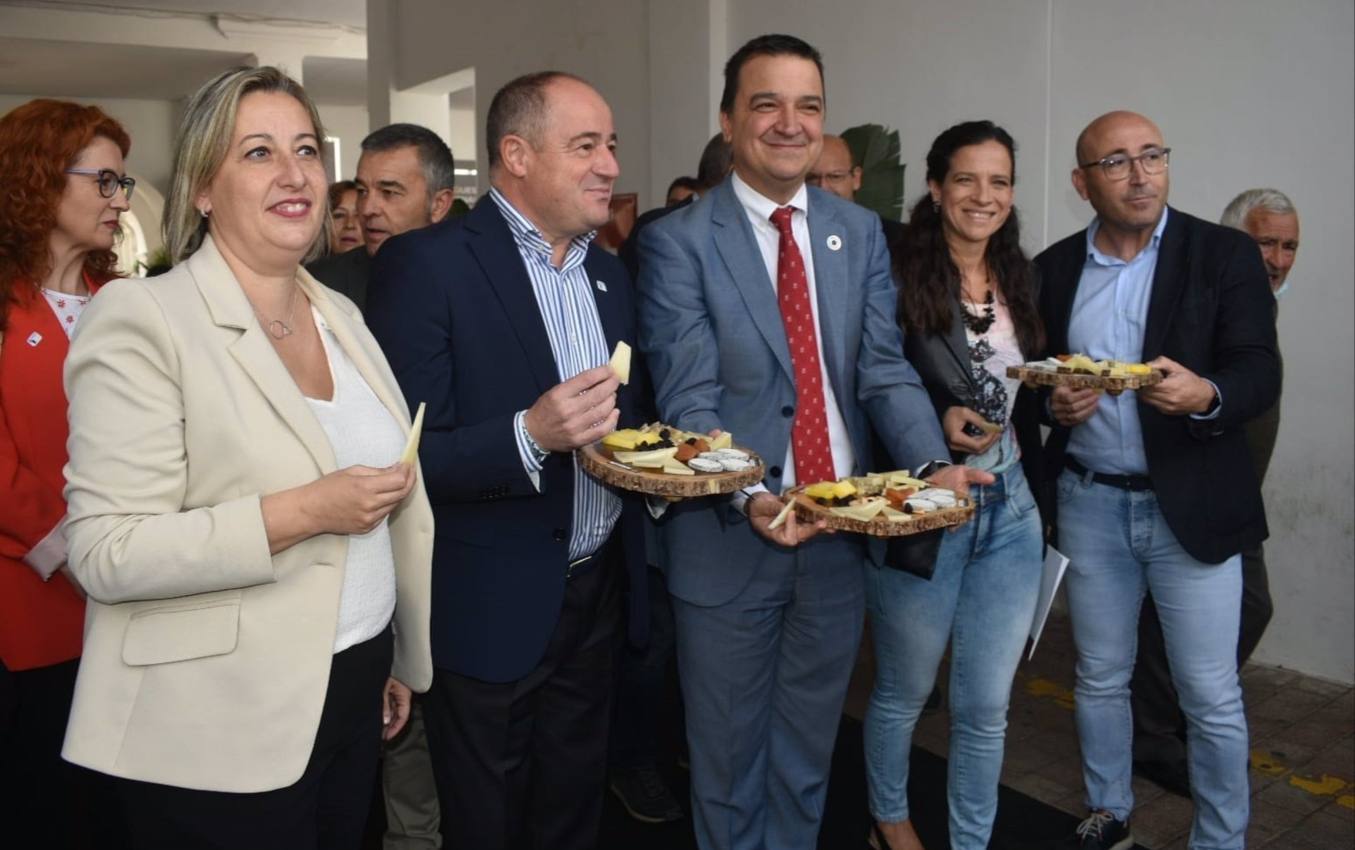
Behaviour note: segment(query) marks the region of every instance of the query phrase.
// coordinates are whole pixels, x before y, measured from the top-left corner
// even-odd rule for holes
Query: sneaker
[[[1123,822],[1116,820],[1112,814],[1103,810],[1095,810],[1076,828],[1079,850],[1129,850],[1135,843],[1127,821]]]
[[[610,789],[620,801],[630,816],[638,821],[646,823],[666,823],[681,820],[685,812],[656,770],[651,766],[618,770],[612,773],[609,783]]]

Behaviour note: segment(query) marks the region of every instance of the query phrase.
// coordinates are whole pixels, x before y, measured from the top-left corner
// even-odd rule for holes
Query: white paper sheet
[[[1030,631],[1031,644],[1027,660],[1032,658],[1053,603],[1059,585],[1069,563],[1070,559],[1048,545],[1042,571],[1041,585],[1034,617]]]

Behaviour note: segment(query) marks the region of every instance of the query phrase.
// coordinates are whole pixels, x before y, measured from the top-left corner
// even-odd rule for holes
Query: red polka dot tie
[[[792,207],[782,207],[773,212],[771,220],[780,233],[777,288],[778,300],[794,371],[797,396],[792,435],[796,482],[801,485],[836,479],[829,437],[815,322],[811,307],[806,270],[792,231]]]

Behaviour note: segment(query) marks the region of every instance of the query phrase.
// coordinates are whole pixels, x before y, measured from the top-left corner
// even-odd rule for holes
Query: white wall
[[[328,135],[337,137],[341,140],[340,149],[340,179],[351,179],[355,176],[358,159],[361,153],[360,144],[369,131],[368,109],[364,106],[330,105],[320,103],[317,107]]]
[[[691,171],[712,126],[699,113],[713,119],[722,63],[739,44],[770,29],[798,34],[822,50],[826,65],[829,129],[872,121],[899,128],[908,169],[906,193],[909,203],[923,190],[923,158],[934,135],[956,121],[986,116],[1007,127],[1018,141],[1018,202],[1031,252],[1085,225],[1091,214],[1067,183],[1075,135],[1092,117],[1114,108],[1137,109],[1158,121],[1173,149],[1172,204],[1213,220],[1236,191],[1269,184],[1288,192],[1301,209],[1303,243],[1279,324],[1287,369],[1284,420],[1266,492],[1272,536],[1268,551],[1276,615],[1256,659],[1346,682],[1355,681],[1355,425],[1355,295],[1351,230],[1355,209],[1351,148],[1355,133],[1355,13],[1349,0],[1152,0],[1130,5],[1062,0],[861,0],[835,4],[812,0],[679,0],[664,6],[611,0],[534,3],[493,0],[446,4],[432,0],[399,0],[390,43],[368,47],[390,53],[404,88],[466,66],[477,68],[479,126],[494,89],[516,74],[554,66],[593,80],[613,106],[621,139],[622,191],[640,191],[642,204],[653,203],[670,176]]]

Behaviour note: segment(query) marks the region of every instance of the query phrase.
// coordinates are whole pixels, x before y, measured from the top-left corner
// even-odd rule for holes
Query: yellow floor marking
[[[1290,777],[1289,782],[1292,786],[1311,794],[1319,796],[1331,796],[1347,787],[1347,783],[1339,777],[1323,774],[1320,780],[1304,778],[1296,775]]]
[[[1033,696],[1040,697],[1051,697],[1056,704],[1071,711],[1074,707],[1074,695],[1072,691],[1051,680],[1040,677],[1036,677],[1029,680],[1026,685],[1026,691]]]
[[[1337,798],[1336,804],[1349,809],[1355,809],[1355,795],[1343,795]]]
[[[1254,749],[1251,753],[1250,762],[1252,769],[1264,775],[1273,777],[1282,775],[1288,771],[1288,767],[1278,760],[1270,753],[1264,750]]]

